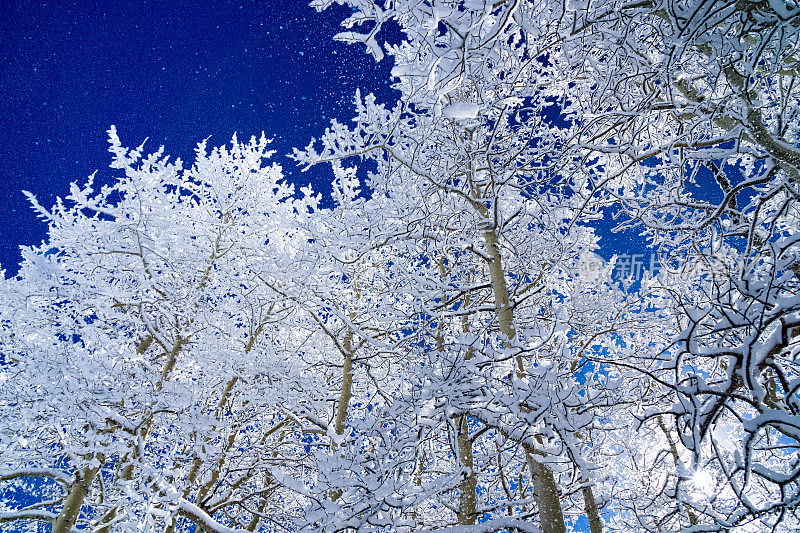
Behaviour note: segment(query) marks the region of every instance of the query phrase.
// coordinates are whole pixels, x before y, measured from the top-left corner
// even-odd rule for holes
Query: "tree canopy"
[[[0,311],[1,522],[14,528],[45,522],[55,531],[335,531],[562,532],[578,526],[600,531],[793,531],[800,527],[800,211],[798,71],[800,5],[791,1],[648,0],[628,2],[490,0],[336,0],[352,8],[338,40],[363,46],[378,61],[389,60],[400,101],[392,108],[356,93],[352,123],[332,125],[292,157],[303,167],[330,164],[333,207],[324,209],[311,189],[296,192],[273,163],[265,137],[209,150],[203,141],[190,168],[157,152],[124,148],[114,127],[108,132],[116,181],[98,188],[91,178],[49,209],[30,199],[50,230],[42,246],[25,248],[19,275],[2,281]],[[660,274],[617,284],[608,265],[591,261],[600,241],[593,228],[612,217],[618,229],[638,228],[661,259]],[[390,21],[401,26],[404,42],[384,45],[381,32]],[[334,0],[315,0],[311,6],[324,11]]]

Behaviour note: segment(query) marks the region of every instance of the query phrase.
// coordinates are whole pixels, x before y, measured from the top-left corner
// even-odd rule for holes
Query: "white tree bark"
[[[66,500],[52,528],[52,533],[70,533],[76,523],[85,499],[89,492],[90,488],[102,466],[102,461],[98,460],[95,466],[87,466],[82,469],[71,486]]]
[[[526,447],[525,452],[531,474],[535,499],[539,508],[541,527],[545,533],[565,533],[566,529],[557,486],[551,470],[545,465],[535,460],[529,447]],[[488,264],[500,332],[510,340],[516,336],[513,321],[513,310],[510,305],[498,237],[494,227],[484,230],[483,236],[491,259]],[[521,357],[516,358],[517,369],[520,374],[524,374],[524,367]]]

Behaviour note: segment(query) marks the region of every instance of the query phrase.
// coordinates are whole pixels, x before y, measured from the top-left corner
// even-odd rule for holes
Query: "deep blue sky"
[[[388,88],[390,62],[377,63],[360,48],[331,40],[348,11],[340,7],[318,14],[303,0],[283,0],[192,2],[160,1],[95,2],[82,0],[48,2],[44,4],[2,2],[0,11],[0,265],[13,272],[19,260],[18,245],[41,243],[45,228],[29,208],[21,190],[33,191],[44,206],[51,206],[56,196],[66,196],[70,181],[82,182],[96,169],[99,176],[111,176],[106,129],[115,123],[124,145],[137,146],[146,138],[151,151],[164,144],[167,153],[191,162],[195,143],[211,135],[210,146],[226,143],[236,131],[241,139],[264,132],[275,139],[276,156],[290,180],[304,185],[317,178],[317,188],[324,189],[327,167],[301,175],[294,163],[281,157],[294,146],[305,146],[312,137],[320,135],[333,116],[345,121],[353,114],[352,98],[356,89],[377,94],[382,101],[391,101],[395,93]]]

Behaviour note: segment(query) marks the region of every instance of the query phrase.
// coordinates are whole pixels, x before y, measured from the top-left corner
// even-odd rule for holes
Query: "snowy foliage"
[[[797,72],[800,7],[796,3],[646,0],[632,2],[336,0],[353,8],[336,39],[363,45],[378,62],[390,57],[400,100],[392,109],[358,92],[352,123],[335,123],[292,157],[303,166],[330,164],[334,207],[322,210],[310,189],[297,196],[270,157],[265,138],[210,150],[201,142],[191,170],[157,152],[124,149],[113,128],[109,131],[116,181],[96,190],[92,178],[48,210],[30,198],[50,230],[42,246],[25,249],[19,276],[2,282],[0,396],[1,491],[22,495],[0,509],[2,522],[51,521],[55,531],[267,531],[566,531],[584,514],[592,531],[792,531],[800,527],[800,265],[800,164]],[[622,228],[639,228],[663,259],[662,274],[634,286],[611,283],[613,261],[586,275],[585,264],[599,245],[593,227],[611,214]],[[393,20],[406,38],[398,45],[381,45],[381,30]],[[357,178],[364,159],[372,170],[365,184]],[[317,0],[311,5],[323,11],[335,0]]]

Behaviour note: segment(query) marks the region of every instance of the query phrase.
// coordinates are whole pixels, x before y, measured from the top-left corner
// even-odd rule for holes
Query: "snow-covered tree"
[[[303,340],[293,328],[283,329],[293,315],[292,304],[262,280],[266,273],[282,281],[281,273],[303,271],[295,252],[306,238],[296,225],[316,202],[310,197],[295,201],[278,165],[263,165],[270,154],[266,138],[207,151],[202,142],[191,170],[169,161],[160,150],[150,155],[122,147],[113,128],[110,132],[113,166],[124,174],[109,184],[96,188],[93,177],[83,187],[72,185],[70,195],[49,211],[31,199],[50,229],[43,245],[25,249],[19,275],[4,282],[3,325],[2,410],[3,482],[29,484],[31,475],[49,480],[34,487],[52,496],[37,495],[27,508],[3,509],[2,521],[33,519],[53,522],[53,531],[68,531],[76,524],[87,523],[100,530],[143,527],[149,531],[182,515],[197,523],[215,524],[214,515],[241,527],[260,521],[263,509],[273,509],[277,518],[294,507],[279,504],[272,467],[302,471],[303,448],[283,434],[297,430],[287,413],[309,408],[317,397],[318,383],[297,353]]]
[[[796,70],[800,8],[795,2],[654,1],[610,2],[444,1],[440,2],[341,0],[354,10],[338,40],[364,44],[377,61],[391,54],[403,104],[392,112],[359,112],[358,125],[353,131],[336,124],[323,140],[321,152],[307,151],[307,162],[353,155],[386,158],[382,176],[401,175],[391,196],[408,185],[407,173],[422,177],[441,191],[470,200],[465,184],[477,183],[475,199],[494,211],[496,227],[507,228],[498,191],[525,177],[524,191],[547,212],[570,206],[571,228],[604,205],[621,214],[625,226],[641,225],[677,276],[662,278],[662,305],[673,310],[673,345],[654,345],[639,368],[653,386],[664,387],[662,402],[641,413],[642,429],[663,453],[648,454],[646,442],[629,454],[638,469],[663,482],[652,485],[658,498],[643,494],[610,515],[623,519],[620,527],[730,529],[795,528],[798,491],[797,331],[797,267],[798,129]],[[398,46],[380,45],[380,31],[390,20],[399,24],[406,40]],[[563,120],[557,131],[540,119],[547,104],[555,104]],[[563,204],[547,204],[543,184],[565,191]],[[614,354],[594,359],[622,370],[631,362]],[[503,147],[504,133],[520,143],[518,150]],[[720,482],[719,490],[697,489],[710,479]],[[311,4],[322,10],[334,2],[321,0]],[[654,501],[672,501],[675,505],[651,506]]]
[[[691,523],[707,529],[794,530],[799,526],[795,509],[800,493],[800,419],[797,362],[800,322],[798,299],[800,260],[797,241],[799,180],[797,55],[800,44],[800,6],[795,2],[666,1],[620,4],[616,8],[587,4],[574,15],[585,25],[585,39],[575,45],[571,67],[593,85],[586,98],[574,99],[572,109],[582,123],[574,149],[597,159],[591,194],[608,198],[651,238],[675,275],[664,280],[671,307],[681,310],[681,333],[664,367],[671,370],[670,386],[677,393],[676,404],[663,412],[662,420],[676,431],[673,451],[680,470],[672,496],[693,509]]]
[[[330,162],[343,173],[342,160],[355,157],[369,158],[378,164],[369,181],[371,197],[358,211],[369,234],[362,250],[404,247],[412,278],[406,284],[416,305],[417,319],[403,330],[417,340],[413,348],[429,358],[419,377],[432,390],[412,400],[426,407],[441,432],[452,435],[451,460],[462,471],[456,504],[441,500],[429,505],[439,510],[440,526],[456,521],[465,526],[508,512],[495,527],[528,527],[534,500],[544,530],[563,531],[565,527],[555,469],[566,494],[583,491],[593,522],[600,526],[590,487],[592,476],[578,435],[592,420],[592,411],[580,408],[586,398],[578,379],[582,338],[570,326],[564,301],[583,298],[576,268],[582,254],[594,248],[596,240],[583,222],[598,215],[556,175],[550,165],[572,132],[547,118],[553,92],[543,91],[550,81],[555,88],[557,71],[546,65],[536,42],[525,40],[519,29],[506,33],[513,6],[394,4],[391,14],[370,3],[355,3],[357,11],[345,24],[372,19],[377,27],[391,17],[400,22],[408,38],[401,46],[387,47],[396,62],[393,71],[403,96],[399,105],[391,110],[357,94],[354,128],[334,122],[321,140],[294,154],[302,164]],[[533,499],[513,497],[502,478],[506,467],[513,476],[528,468],[520,493],[533,489]],[[503,442],[500,470],[475,448],[490,448],[497,439]],[[347,32],[341,39],[365,42],[378,59],[374,37]],[[417,457],[420,486],[427,480],[424,461]],[[622,296],[599,288],[612,300]],[[456,516],[440,513],[450,507]]]
[[[400,101],[391,109],[357,93],[352,124],[337,123],[293,157],[303,165],[331,164],[334,207],[322,210],[308,189],[300,197],[286,184],[263,139],[210,150],[202,142],[190,170],[162,155],[124,149],[111,128],[112,166],[123,174],[106,186],[77,185],[50,210],[32,202],[50,228],[44,244],[25,249],[20,273],[0,284],[0,419],[0,489],[11,496],[0,510],[2,523],[51,522],[55,531],[257,531],[565,531],[582,514],[593,531],[794,531],[800,494],[800,248],[797,61],[800,9],[796,2],[697,0],[590,1],[472,0],[315,0],[318,10],[337,2],[353,9],[338,40],[364,45],[377,61],[390,56]],[[622,227],[639,227],[663,259],[659,277],[645,276],[637,288],[610,283],[612,263],[588,273],[583,266],[599,244],[592,227],[611,213]],[[389,22],[400,24],[402,43],[381,44],[381,31]]]

